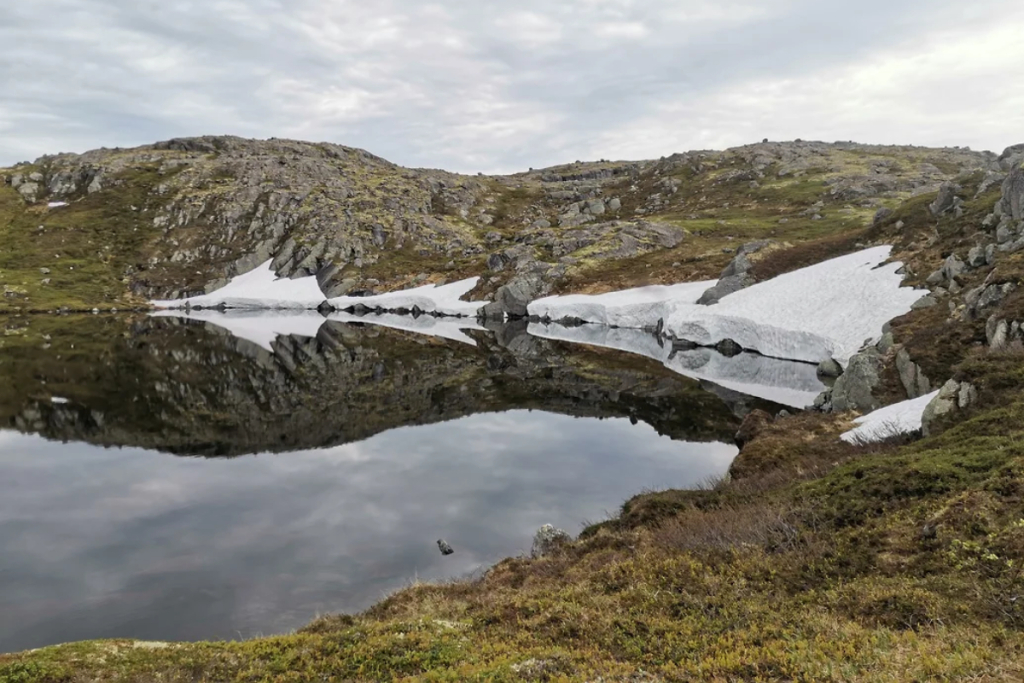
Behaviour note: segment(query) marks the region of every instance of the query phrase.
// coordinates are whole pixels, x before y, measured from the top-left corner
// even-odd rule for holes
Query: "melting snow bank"
[[[529,314],[548,320],[574,319],[628,328],[660,328],[669,336],[708,346],[729,338],[745,348],[768,356],[816,363],[831,357],[844,366],[866,341],[880,338],[884,323],[911,310],[911,306],[928,292],[901,287],[900,262],[882,265],[892,251],[890,246],[881,246],[833,259],[777,277],[726,296],[719,303],[705,307],[694,302],[714,282],[692,283],[667,287],[649,287],[595,296],[548,297],[529,304]]]
[[[156,307],[166,309],[201,308],[253,309],[316,309],[325,302],[325,297],[320,289],[315,276],[291,279],[277,277],[271,267],[273,261],[269,260],[251,271],[235,277],[225,286],[209,294],[176,300],[159,300],[151,302]]]
[[[596,295],[575,295],[553,296],[536,300],[528,305],[528,314],[546,320],[559,321],[569,318],[616,327],[642,329],[656,327],[659,320],[666,319],[676,304],[694,304],[706,290],[715,285],[716,281],[704,281],[665,286],[650,286]]]
[[[927,406],[940,392],[936,391],[930,394],[882,408],[854,420],[859,426],[841,435],[842,440],[852,444],[877,442],[893,436],[921,431],[923,414]]]
[[[591,324],[569,327],[556,324],[531,323],[528,328],[529,334],[542,338],[588,344],[610,348],[645,356],[660,362],[672,371],[690,378],[707,381],[741,393],[799,409],[807,407],[825,387],[818,378],[815,366],[748,353],[728,357],[706,348],[683,350],[674,350],[671,344],[649,333],[634,329],[616,328]]]
[[[468,302],[460,300],[480,282],[478,277],[438,286],[431,284],[412,289],[363,297],[344,296],[327,300],[314,276],[292,279],[280,278],[272,271],[272,261],[268,260],[253,270],[233,278],[223,287],[209,294],[181,299],[151,301],[155,307],[163,309],[184,309],[315,310],[326,304],[336,310],[418,311],[443,316],[476,316],[480,309],[489,302]]]
[[[478,343],[463,332],[465,330],[486,330],[473,319],[437,317],[428,315],[414,316],[385,313],[372,313],[361,315],[338,312],[329,315],[328,320],[350,324],[371,324],[431,336],[445,338],[474,346]]]
[[[431,284],[412,289],[362,297],[342,296],[328,300],[327,303],[336,310],[348,310],[362,308],[389,311],[418,311],[445,316],[466,316],[475,317],[480,309],[489,302],[468,302],[460,299],[475,288],[480,278],[475,277],[439,286]]]
[[[245,310],[234,311],[200,310],[195,309],[188,311],[169,310],[150,313],[154,317],[175,317],[209,323],[226,330],[236,337],[247,340],[273,353],[272,343],[280,336],[316,337],[326,318],[314,311],[267,311]]]

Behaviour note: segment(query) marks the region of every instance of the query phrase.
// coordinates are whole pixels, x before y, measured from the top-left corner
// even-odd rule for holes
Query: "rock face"
[[[1024,220],[1024,167],[1017,165],[1007,176],[1002,185],[1002,196],[1000,206],[1003,215],[1014,221]]]
[[[703,305],[713,305],[727,295],[755,284],[757,280],[749,273],[753,266],[750,255],[757,253],[774,243],[770,240],[761,240],[742,245],[737,251],[736,255],[721,273],[718,283],[704,292],[696,303]]]
[[[932,214],[938,216],[946,213],[952,210],[956,207],[958,198],[957,194],[962,192],[962,188],[957,184],[952,182],[944,182],[940,187],[938,196],[934,202],[929,207]]]
[[[917,364],[912,362],[908,352],[904,349],[900,349],[896,356],[896,366],[903,386],[907,394],[908,399],[918,398],[931,392],[931,385],[930,381]]]
[[[965,409],[978,400],[978,390],[972,385],[966,382],[961,382],[951,379],[944,384],[937,395],[926,407],[922,417],[922,435],[928,437],[936,432],[937,423],[942,417],[955,411]]]
[[[873,396],[873,392],[878,385],[883,363],[882,355],[873,347],[852,357],[845,372],[836,382],[831,392],[831,407],[833,412],[841,412],[852,410],[863,412],[870,412],[880,407],[879,401]]]
[[[535,535],[533,542],[531,554],[533,558],[539,558],[553,553],[572,541],[571,537],[568,533],[549,524],[546,524],[539,529]]]

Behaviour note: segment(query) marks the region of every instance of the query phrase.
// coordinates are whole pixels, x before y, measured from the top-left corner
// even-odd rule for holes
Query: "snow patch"
[[[749,353],[728,357],[708,348],[674,351],[670,342],[640,330],[592,324],[570,327],[555,324],[531,323],[528,328],[529,334],[542,338],[580,343],[615,349],[648,357],[659,362],[676,373],[697,380],[704,380],[737,392],[799,409],[807,407],[825,387],[817,377],[816,366],[810,364],[783,360]]]
[[[272,259],[250,271],[232,278],[227,285],[209,294],[176,300],[158,300],[150,302],[158,308],[167,309],[196,308],[259,309],[316,309],[326,300],[314,275],[295,279],[279,278],[271,269]]]
[[[884,323],[907,312],[927,291],[901,287],[900,262],[883,264],[892,251],[890,246],[880,246],[825,261],[772,279],[728,295],[712,306],[697,305],[696,300],[713,282],[690,283],[666,287],[648,287],[595,296],[576,295],[549,297],[530,304],[529,313],[552,320],[575,318],[600,324],[634,328],[653,328],[663,319],[666,334],[702,345],[712,345],[727,338],[767,356],[816,363],[831,357],[844,366],[867,341],[879,339]]]
[[[841,435],[841,439],[849,443],[871,443],[881,441],[889,437],[919,431],[922,427],[923,414],[927,406],[940,392],[936,391],[930,394],[882,408],[854,420],[859,426]]]
[[[227,311],[193,309],[189,311],[168,310],[151,313],[151,317],[174,317],[205,322],[224,329],[234,336],[251,342],[268,351],[273,352],[273,342],[280,336],[315,337],[326,319],[317,312],[300,310],[286,311],[229,310]]]
[[[341,312],[336,312],[329,315],[328,320],[348,324],[370,324],[452,340],[477,347],[477,341],[465,334],[463,330],[486,330],[472,319],[448,317],[437,317],[429,315],[414,316],[385,313],[373,313],[358,315]]]
[[[388,311],[403,309],[410,310],[417,308],[422,312],[448,316],[463,316],[474,317],[488,301],[473,302],[461,301],[462,297],[475,288],[481,278],[475,277],[439,286],[431,284],[411,289],[363,297],[343,296],[328,300],[328,304],[337,310],[344,310],[360,305],[370,309],[379,308]]]
[[[47,207],[51,209],[56,208],[60,208],[66,206],[68,206],[68,202],[60,201],[55,201],[51,202],[48,202]]]
[[[664,286],[660,285],[643,287],[595,295],[568,295],[545,297],[528,304],[529,315],[557,322],[568,317],[610,326],[639,329],[657,325],[658,320],[665,318],[676,303],[695,303],[706,290],[714,285],[716,281],[703,281]]]

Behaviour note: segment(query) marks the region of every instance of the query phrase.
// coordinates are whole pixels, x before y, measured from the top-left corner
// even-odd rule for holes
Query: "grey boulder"
[[[549,524],[546,524],[539,529],[534,536],[531,553],[532,557],[537,558],[551,554],[572,541],[571,537],[568,533]]]

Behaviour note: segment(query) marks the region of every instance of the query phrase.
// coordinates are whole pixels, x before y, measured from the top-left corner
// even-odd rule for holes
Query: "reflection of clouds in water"
[[[579,419],[539,412],[518,411],[500,414],[483,414],[443,424],[396,429],[366,441],[318,451],[217,460],[178,458],[134,449],[106,450],[82,444],[62,445],[20,435],[0,434],[0,571],[0,651],[64,640],[120,636],[171,639],[236,636],[286,631],[322,612],[359,610],[414,579],[431,580],[473,572],[509,555],[527,551],[535,529],[548,522],[577,532],[584,520],[598,520],[642,488],[688,487],[725,470],[736,451],[731,445],[674,443],[644,424],[633,426],[626,420]],[[442,559],[434,543],[441,536],[452,542],[457,554]]]

